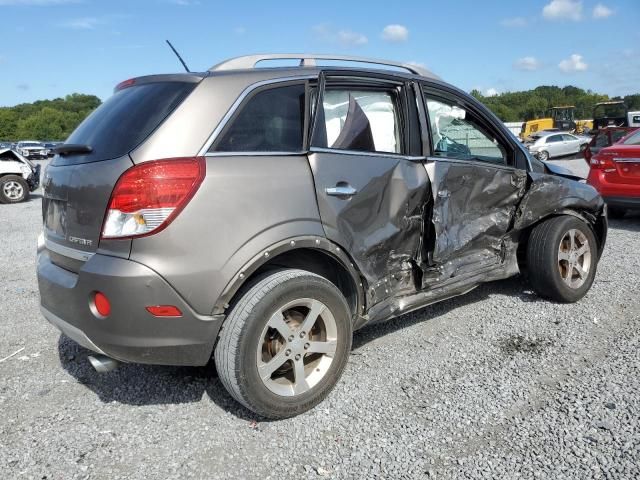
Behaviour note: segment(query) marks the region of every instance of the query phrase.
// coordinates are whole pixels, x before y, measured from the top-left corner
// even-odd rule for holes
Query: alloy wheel
[[[335,318],[326,305],[316,299],[305,298],[292,301],[279,308],[269,319],[262,332],[257,348],[257,367],[259,375],[265,386],[273,393],[283,396],[295,396],[305,393],[319,383],[326,375],[333,361],[337,346],[338,331]]]
[[[575,229],[569,229],[561,239],[558,250],[558,266],[561,277],[564,283],[573,289],[579,288],[586,282],[591,266],[591,250],[589,242],[586,236],[582,231]]]
[[[24,193],[24,188],[20,183],[16,181],[10,180],[3,185],[3,192],[5,196],[9,199],[14,201],[19,199],[23,197]]]

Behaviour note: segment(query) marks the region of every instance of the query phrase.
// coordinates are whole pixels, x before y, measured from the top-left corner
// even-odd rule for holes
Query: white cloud
[[[600,3],[594,7],[593,12],[593,18],[596,19],[602,19],[607,18],[612,15],[614,14],[613,10],[604,5]]]
[[[408,40],[409,30],[405,26],[397,24],[391,24],[386,26],[385,26],[382,32],[382,36],[383,40],[391,42],[403,42]]]
[[[541,66],[541,62],[534,57],[530,56],[526,56],[518,59],[514,63],[514,68],[519,70],[530,71],[534,71],[539,69]]]
[[[0,0],[0,6],[46,6],[67,4],[74,3],[80,3],[82,0]]]
[[[585,71],[588,69],[588,64],[584,62],[582,55],[576,54],[572,54],[569,58],[561,61],[558,66],[559,66],[560,70],[566,73]]]
[[[565,20],[580,21],[582,18],[582,13],[583,7],[582,0],[553,0],[543,8],[543,15],[546,19],[553,20]]]
[[[503,27],[515,28],[519,28],[527,26],[528,22],[527,21],[524,17],[513,17],[511,18],[507,18],[502,20],[500,23]]]
[[[59,24],[60,27],[78,30],[92,30],[98,25],[103,22],[98,19],[94,17],[83,17],[69,20],[65,22]]]
[[[337,35],[339,42],[345,45],[363,45],[368,42],[368,38],[364,35],[360,33],[354,32],[347,30],[340,30]]]
[[[497,96],[500,93],[494,88],[489,88],[485,91],[484,96],[489,97]]]
[[[360,46],[368,43],[368,38],[363,34],[351,31],[352,30],[339,30],[337,31],[330,26],[325,24],[321,24],[313,27],[313,31],[320,40],[333,43],[339,43],[345,46]]]

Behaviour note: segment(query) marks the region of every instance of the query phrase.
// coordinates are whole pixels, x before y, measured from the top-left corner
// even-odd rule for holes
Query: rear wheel
[[[608,217],[615,219],[619,219],[624,217],[626,213],[626,211],[624,208],[608,206],[607,211]]]
[[[25,180],[21,177],[14,175],[7,175],[0,178],[0,203],[17,203],[23,201],[29,197],[29,187]]]
[[[323,277],[302,270],[281,270],[259,280],[241,296],[225,322],[214,355],[219,376],[224,386],[235,399],[254,412],[264,417],[276,419],[294,416],[312,408],[323,400],[337,383],[348,359],[352,338],[351,315],[345,298],[335,286]]]
[[[548,152],[543,150],[538,153],[538,159],[542,161],[545,161],[549,159],[549,154]]]
[[[594,234],[590,226],[580,219],[570,216],[560,216],[545,221],[537,225],[531,233],[527,247],[527,262],[529,281],[536,292],[541,296],[563,303],[575,302],[582,298],[588,291],[592,284],[596,273],[598,249]]]

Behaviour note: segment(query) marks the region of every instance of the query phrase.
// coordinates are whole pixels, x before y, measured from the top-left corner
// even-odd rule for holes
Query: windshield
[[[35,142],[24,142],[20,144],[22,148],[23,147],[41,147],[42,145],[42,144]]]
[[[627,139],[622,142],[625,145],[640,145],[640,130],[639,130],[634,133],[634,134],[630,135]]]
[[[624,117],[626,113],[626,109],[624,104],[611,104],[609,105],[599,105],[595,107],[594,113],[594,117],[599,118],[613,118]]]

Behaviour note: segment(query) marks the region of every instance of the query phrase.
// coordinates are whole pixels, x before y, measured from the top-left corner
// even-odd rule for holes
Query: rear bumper
[[[37,274],[41,300],[41,310],[45,318],[67,336],[86,348],[124,362],[172,365],[205,365],[210,359],[213,347],[224,316],[203,316],[195,313],[165,280],[153,271],[138,263],[119,258],[96,254],[88,260],[77,274],[61,268],[51,262],[48,252],[44,249],[38,256]],[[93,314],[90,303],[95,291],[103,292],[111,301],[111,314],[105,318],[100,318]],[[154,317],[144,307],[152,305],[175,305],[182,311],[182,317]]]
[[[640,196],[636,197],[603,197],[604,201],[608,206],[613,207],[632,209],[640,209]]]

